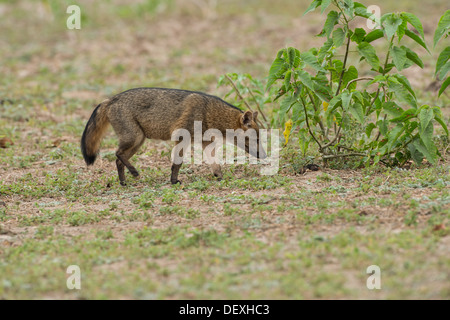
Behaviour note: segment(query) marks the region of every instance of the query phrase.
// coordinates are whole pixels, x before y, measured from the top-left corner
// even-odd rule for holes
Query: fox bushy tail
[[[101,142],[106,133],[109,126],[109,122],[106,111],[109,104],[109,100],[106,100],[97,106],[94,110],[88,122],[87,123],[81,139],[81,150],[85,161],[88,166],[93,165],[99,152]]]

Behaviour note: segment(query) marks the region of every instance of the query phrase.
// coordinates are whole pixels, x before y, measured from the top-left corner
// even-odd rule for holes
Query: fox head
[[[243,132],[245,139],[245,144],[242,148],[246,150],[245,151],[259,159],[265,159],[267,156],[262,145],[260,141],[259,127],[257,123],[257,119],[258,113],[257,111],[253,112],[247,111],[241,115],[239,120],[240,128]]]

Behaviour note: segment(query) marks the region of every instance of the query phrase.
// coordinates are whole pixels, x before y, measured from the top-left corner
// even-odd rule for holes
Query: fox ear
[[[242,125],[246,127],[250,127],[251,123],[253,119],[253,115],[251,111],[246,111],[241,117],[240,121]]]
[[[255,121],[256,122],[258,114],[258,111],[254,111],[256,112],[253,112],[253,121]]]

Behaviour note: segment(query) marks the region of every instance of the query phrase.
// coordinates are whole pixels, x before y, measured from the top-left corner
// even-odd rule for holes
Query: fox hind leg
[[[128,160],[135,154],[145,141],[145,137],[143,133],[139,133],[137,137],[135,136],[133,141],[129,140],[123,140],[119,142],[119,147],[116,153],[117,158],[116,162],[120,184],[125,186],[125,178],[124,167],[126,167],[134,177],[138,177],[139,173],[133,165]]]

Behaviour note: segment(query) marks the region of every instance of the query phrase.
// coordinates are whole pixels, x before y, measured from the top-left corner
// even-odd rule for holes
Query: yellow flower
[[[285,138],[285,144],[286,146],[289,140],[290,132],[292,128],[293,122],[290,118],[285,124],[285,129],[283,133],[283,134]]]
[[[326,112],[328,108],[329,104],[329,103],[324,101],[323,104],[324,111]]]

